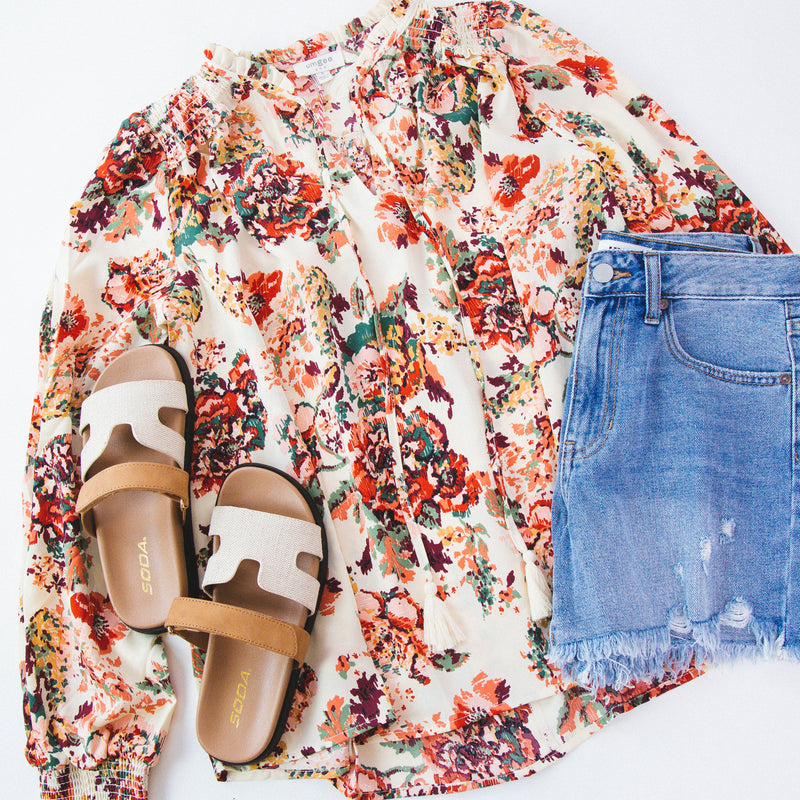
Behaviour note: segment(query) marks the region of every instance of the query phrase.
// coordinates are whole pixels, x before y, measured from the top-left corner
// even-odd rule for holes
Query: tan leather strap
[[[209,634],[219,635],[259,647],[293,659],[299,664],[303,664],[310,634],[303,628],[248,609],[196,598],[177,597],[173,601],[165,623],[169,632],[180,636],[203,650],[207,648]]]
[[[179,503],[184,514],[189,504],[189,474],[184,470],[175,466],[145,462],[126,462],[108,467],[86,481],[81,488],[76,501],[76,510],[80,514],[84,528],[90,534],[94,534],[93,516],[90,512],[93,507],[106,498],[119,492],[130,491],[149,491],[163,494]]]

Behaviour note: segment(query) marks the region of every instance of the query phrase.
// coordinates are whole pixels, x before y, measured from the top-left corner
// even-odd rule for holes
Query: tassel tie
[[[542,569],[536,562],[535,553],[527,547],[510,512],[505,514],[507,529],[513,544],[524,560],[524,570],[531,621],[536,622],[549,618],[552,614],[552,599],[551,590]]]
[[[423,640],[432,652],[441,652],[455,647],[465,639],[464,633],[445,601],[439,595],[438,581],[429,560],[424,544],[423,528],[414,520],[409,518],[407,521],[418,563],[425,573],[426,577],[423,611]]]

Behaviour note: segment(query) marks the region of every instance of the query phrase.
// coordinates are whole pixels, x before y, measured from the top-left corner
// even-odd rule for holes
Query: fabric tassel
[[[424,642],[434,652],[441,652],[454,647],[464,640],[464,633],[450,613],[445,602],[437,596],[435,584],[429,579],[426,585],[426,592],[423,609],[424,619],[423,634]]]
[[[535,622],[548,618],[552,615],[552,606],[551,591],[543,572],[536,564],[533,552],[528,550],[524,553],[525,573],[531,620]]]

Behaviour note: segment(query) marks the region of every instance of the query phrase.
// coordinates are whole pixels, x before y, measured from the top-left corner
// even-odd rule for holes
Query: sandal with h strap
[[[81,473],[83,482],[75,504],[85,531],[97,538],[101,564],[111,604],[122,621],[135,630],[147,633],[163,633],[170,604],[175,597],[198,592],[189,503],[189,473],[194,405],[191,379],[180,355],[167,345],[146,345],[123,353],[103,370],[90,396],[83,402],[79,430],[82,436]]]
[[[214,599],[176,598],[167,619],[168,629],[206,651],[198,701],[196,725],[199,742],[210,755],[230,764],[251,763],[272,752],[279,745],[289,714],[324,585],[327,561],[327,545],[320,512],[308,493],[293,477],[264,465],[242,465],[231,470],[223,482],[211,520],[210,534],[214,539],[214,552],[208,562],[202,588]]]

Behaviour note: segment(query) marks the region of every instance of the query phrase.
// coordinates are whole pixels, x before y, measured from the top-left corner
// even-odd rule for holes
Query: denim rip
[[[554,586],[548,660],[579,684],[595,689],[661,678],[697,662],[779,652],[800,657],[800,549],[797,514],[800,466],[797,431],[800,346],[800,255],[765,255],[751,237],[728,234],[638,234],[607,232],[589,258],[571,372],[567,385],[553,508]]]

